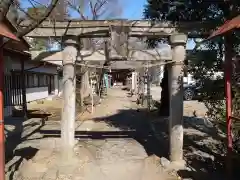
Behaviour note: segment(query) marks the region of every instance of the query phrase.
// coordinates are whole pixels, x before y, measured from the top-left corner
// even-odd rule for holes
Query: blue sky
[[[123,4],[122,4],[124,8],[122,9],[124,9],[122,14],[122,18],[130,19],[131,20],[135,20],[142,19],[143,17],[143,13],[144,5],[146,4],[146,0],[122,0],[123,2]],[[190,40],[187,44],[187,49],[193,49],[195,45],[194,41]]]
[[[121,6],[123,7],[122,10],[121,16],[119,18],[134,20],[142,19],[143,17],[143,13],[144,5],[146,4],[146,0],[119,0]],[[195,43],[193,41],[189,41],[187,44],[187,49],[192,49],[194,47]],[[29,1],[28,0],[24,0],[20,2],[22,2],[22,6],[24,7],[29,6],[31,7],[31,5],[29,5]],[[71,13],[72,16],[76,18],[78,13],[74,12],[76,13]],[[88,11],[85,13],[89,13]]]
[[[123,2],[122,1],[123,9],[122,18],[125,18],[133,20],[141,19],[142,17],[144,6],[146,4],[146,0],[122,0]]]

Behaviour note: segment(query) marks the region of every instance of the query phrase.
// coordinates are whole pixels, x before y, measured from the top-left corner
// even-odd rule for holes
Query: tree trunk
[[[169,88],[168,83],[169,85],[168,80],[168,65],[165,65],[164,68],[164,74],[161,84],[162,91],[161,92],[161,97],[159,110],[159,114],[162,116],[169,116]]]

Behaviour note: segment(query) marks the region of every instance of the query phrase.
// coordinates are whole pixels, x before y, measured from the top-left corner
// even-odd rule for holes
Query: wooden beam
[[[109,36],[110,26],[118,26],[129,27],[129,37],[144,37],[148,36],[163,37],[167,37],[179,31],[183,32],[189,35],[189,37],[200,37],[209,35],[209,33],[204,34],[200,34],[196,33],[201,28],[208,25],[209,27],[209,23],[195,22],[188,23],[188,22],[175,23],[165,22],[158,22],[152,25],[151,21],[143,20],[107,20],[109,21],[103,20],[89,20],[85,21],[59,21],[55,22],[49,21],[45,21],[37,28],[25,36],[32,37],[44,38],[51,37],[60,37],[64,35],[75,35],[88,38],[91,37],[104,37]],[[28,21],[23,21],[20,26],[23,28],[27,27],[32,22]]]
[[[124,57],[126,59],[128,56],[128,35],[129,29],[128,27],[118,26],[112,26],[110,27],[111,33],[111,37],[110,44],[111,42],[110,48],[110,52],[109,54],[111,59],[116,58],[120,58]]]
[[[131,27],[146,28],[150,28],[148,27],[155,28],[179,28],[190,29],[195,28],[193,29],[205,27],[203,26],[208,25],[211,23],[195,22],[181,22],[173,23],[169,21],[159,22],[155,22],[154,25],[151,21],[147,20],[80,20],[76,21],[72,20],[74,21],[54,21],[56,22],[48,21],[44,21],[41,25],[42,27],[46,27],[51,28],[55,27],[56,29],[69,27],[70,28],[92,28],[101,27],[120,26]],[[29,24],[33,22],[32,21],[26,20],[19,25],[23,27],[29,26]]]
[[[121,61],[125,60],[134,61],[154,61],[171,60],[172,58],[171,54],[165,54],[159,49],[138,50],[137,50],[132,49],[134,50],[129,50],[127,58],[117,59],[111,59],[111,61],[117,61],[115,60]],[[48,52],[36,51],[32,51],[31,54],[32,54],[32,58],[33,60],[42,61],[53,62],[51,63],[56,64],[60,65],[61,64],[63,59],[63,55],[61,51],[57,52]],[[80,54],[77,58],[78,61],[106,61],[104,50],[93,51],[89,50],[82,50],[81,49]]]
[[[100,69],[109,69],[113,70],[130,69],[139,69],[149,67],[154,67],[163,65],[173,63],[173,61],[160,61],[156,63],[157,62],[149,62],[148,64],[144,62],[138,61],[113,61],[107,66],[105,66],[97,64],[92,64],[76,63],[77,67],[84,67]]]
[[[173,61],[167,61],[161,60],[163,61],[155,62],[150,62],[148,63],[140,61],[115,61],[111,62],[111,64],[109,66],[110,69],[118,70],[125,69],[131,69],[136,70],[138,69],[155,67],[171,63],[173,63]]]

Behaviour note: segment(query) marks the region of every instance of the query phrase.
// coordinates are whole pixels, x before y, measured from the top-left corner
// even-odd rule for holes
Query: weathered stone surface
[[[51,158],[52,152],[53,154],[53,149],[46,149],[48,150],[44,149],[43,150],[39,150],[32,160],[34,161],[32,162],[37,162],[41,160],[45,160]]]
[[[76,164],[71,164],[73,165],[65,166],[61,166],[61,165],[57,167],[58,169],[58,176],[61,177],[61,176],[64,177],[72,177],[74,176],[74,172],[78,165]]]
[[[167,179],[167,174],[164,172],[162,167],[160,163],[160,158],[155,155],[152,155],[150,156],[144,160],[144,167],[142,172],[142,176],[141,180],[150,180],[148,179],[154,180]]]
[[[28,161],[27,163],[23,165],[21,169],[19,171],[20,175],[24,178],[27,179],[42,178],[42,177],[48,169],[47,164],[48,163],[44,163]]]
[[[164,167],[168,167],[170,165],[170,161],[164,157],[161,157],[160,160],[161,165]]]
[[[162,166],[160,164],[160,159],[156,156],[148,156],[143,146],[133,139],[131,138],[106,138],[102,139],[86,139],[80,138],[79,142],[74,147],[72,157],[62,158],[63,153],[61,146],[61,138],[48,138],[33,140],[28,140],[17,148],[22,148],[30,146],[39,150],[33,159],[23,163],[19,169],[19,175],[16,171],[16,178],[13,180],[61,180],[59,179],[66,180],[166,180],[168,176],[164,174]],[[91,128],[92,131],[113,131],[117,134],[121,134],[122,129],[127,130],[123,123],[136,123],[136,117],[130,113],[130,115],[124,116],[126,115],[121,116],[119,109],[128,111],[130,107],[135,108],[136,105],[127,98],[126,92],[116,89],[114,92],[108,91],[112,95],[105,98],[100,106],[96,108],[92,118],[101,117],[100,121],[96,120],[88,121],[82,129]],[[115,114],[119,114],[121,120],[115,124]],[[113,123],[105,121],[104,117],[111,120]],[[139,117],[138,122],[141,122],[141,117]],[[54,126],[59,130],[60,126]],[[124,127],[120,127],[122,122]]]
[[[75,147],[74,150],[76,154],[77,158],[79,158],[79,161],[82,163],[92,162],[96,160],[95,156],[93,156],[95,155],[91,153],[87,148],[83,147]]]
[[[148,157],[144,159],[145,166],[149,166],[149,164],[154,164],[152,165],[159,166],[160,164],[160,158],[159,157],[155,155],[150,155],[152,156],[148,156]]]
[[[56,180],[58,175],[58,171],[57,167],[54,167],[49,169],[48,170],[44,175],[43,178],[45,180]]]
[[[97,151],[98,155],[97,157],[100,163],[107,163],[116,162],[120,160],[123,161],[132,160],[136,160],[143,159],[147,157],[147,155],[144,149],[140,144],[136,143],[133,141],[131,141],[123,139],[118,139],[116,140],[109,140]]]
[[[186,168],[186,162],[183,160],[179,161],[175,161],[171,162],[169,166],[168,165],[167,169],[175,170],[176,171],[181,170]]]
[[[140,180],[142,175],[142,171],[144,166],[143,160],[132,160],[124,161],[120,160],[117,162],[113,163],[109,163],[101,164],[101,169],[103,173],[104,173],[107,180],[112,180],[110,179],[119,180],[130,180],[134,179],[136,180]]]

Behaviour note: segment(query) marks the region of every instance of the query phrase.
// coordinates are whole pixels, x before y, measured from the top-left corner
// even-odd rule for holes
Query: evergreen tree
[[[208,32],[216,28],[226,21],[240,14],[240,1],[236,0],[223,1],[207,0],[148,0],[145,6],[144,11],[144,18],[150,20],[155,21],[188,22],[194,22],[198,21],[203,22],[211,22],[209,26],[204,26],[199,29],[199,33]],[[212,42],[207,42],[205,45],[207,49],[214,50],[215,56],[212,56],[212,54],[199,52],[192,53],[192,56],[187,56],[187,66],[189,72],[193,73],[194,77],[197,81],[201,80],[203,84],[202,91],[205,97],[211,97],[214,95],[216,95],[224,97],[224,89],[218,87],[223,87],[223,79],[220,79],[212,83],[211,79],[214,72],[223,71],[223,55],[224,49],[222,37],[218,39]],[[168,85],[167,74],[168,76],[167,67],[165,70],[164,77],[162,81],[162,87],[161,106],[160,111],[164,112],[164,114],[168,114],[169,109],[168,98]],[[210,110],[217,109],[216,106],[219,102],[209,100],[205,103],[209,106],[211,106]],[[235,51],[240,41],[239,40],[238,36],[234,33],[231,40],[234,42]],[[161,40],[151,39],[148,44],[154,45]],[[221,111],[223,111],[223,107],[221,106]],[[215,110],[213,114],[217,113]],[[218,113],[222,114],[222,112]]]

